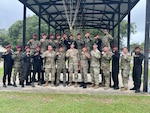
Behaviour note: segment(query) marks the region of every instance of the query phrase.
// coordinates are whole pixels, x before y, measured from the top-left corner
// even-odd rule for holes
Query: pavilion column
[[[149,43],[150,39],[149,41],[150,35],[150,11],[149,13],[150,9],[150,0],[147,0],[146,5],[146,15],[145,30],[145,36],[144,51],[145,58],[144,61],[144,75],[143,88],[143,92],[147,92],[148,90],[147,91],[148,87],[147,89],[148,83],[148,76],[149,62],[149,57],[148,59],[149,55]]]
[[[120,52],[120,4],[118,4],[118,49]]]
[[[39,15],[38,22],[38,38],[40,41],[41,29],[41,17]],[[41,7],[39,5],[39,12],[41,12]]]
[[[24,3],[23,12],[23,39],[22,41],[23,51],[26,45],[26,3]]]
[[[131,13],[130,9],[131,5],[130,7],[131,1],[132,0],[129,0],[128,7],[128,23],[127,36],[127,47],[130,52],[130,43],[131,29]]]

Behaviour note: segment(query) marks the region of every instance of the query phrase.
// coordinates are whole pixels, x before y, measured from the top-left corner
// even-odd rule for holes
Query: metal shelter
[[[120,44],[120,23],[127,15],[128,17],[128,29],[127,46],[130,51],[130,25],[131,13],[130,15],[132,8],[141,0],[80,0],[80,5],[78,9],[78,13],[75,16],[76,11],[76,7],[78,3],[79,0],[18,0],[24,5],[23,16],[23,44],[25,47],[26,39],[26,9],[27,7],[35,13],[39,18],[39,24],[38,22],[39,28],[39,35],[40,37],[40,33],[41,25],[40,27],[41,19],[43,19],[48,25],[48,34],[50,34],[50,26],[52,26],[55,30],[59,30],[63,32],[64,30],[69,29],[68,20],[66,13],[74,18],[76,16],[75,23],[75,27],[85,29],[97,28],[98,29],[103,29],[107,28],[108,30],[112,31],[112,35],[114,35],[114,28],[117,27],[118,29],[118,48]],[[148,71],[148,57],[146,57],[144,65],[145,65],[144,80],[144,84],[143,91],[147,91],[147,87]],[[148,53],[147,48],[148,50],[148,33],[145,38],[147,43],[146,42],[145,49],[145,53]],[[70,4],[72,4],[72,7],[70,7]],[[150,2],[149,0],[146,1]]]

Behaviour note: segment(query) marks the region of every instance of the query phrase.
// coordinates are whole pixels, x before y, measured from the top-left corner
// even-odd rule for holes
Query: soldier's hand
[[[40,53],[36,53],[34,55],[36,56]]]
[[[29,42],[30,44],[32,41],[32,39],[30,39]]]
[[[57,52],[56,55],[59,55],[59,52]]]
[[[106,54],[104,53],[106,52],[102,51],[102,55]]]

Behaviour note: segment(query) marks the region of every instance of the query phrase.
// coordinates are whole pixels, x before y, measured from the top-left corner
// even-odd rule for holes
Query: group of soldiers
[[[51,73],[51,85],[52,87],[60,85],[60,78],[61,72],[63,75],[63,86],[65,87],[66,85],[70,86],[75,85],[73,86],[78,87],[78,72],[80,72],[82,80],[79,86],[87,89],[87,83],[88,81],[87,76],[88,72],[90,72],[92,83],[90,86],[96,89],[102,86],[107,91],[110,87],[110,75],[111,77],[110,70],[110,62],[112,59],[112,76],[114,84],[113,86],[114,90],[119,89],[119,80],[118,82],[119,67],[121,68],[121,72],[123,80],[123,86],[120,91],[128,90],[128,80],[130,69],[130,65],[131,57],[126,47],[122,49],[122,54],[119,53],[117,46],[113,46],[112,50],[110,44],[113,39],[113,37],[109,34],[107,29],[103,29],[104,37],[100,38],[98,34],[93,38],[90,37],[90,33],[88,32],[85,33],[85,37],[81,37],[79,32],[75,38],[72,34],[68,37],[65,33],[63,35],[57,34],[55,39],[54,34],[51,34],[49,40],[44,32],[43,36],[42,34],[42,39],[38,40],[37,38],[37,34],[33,34],[32,39],[27,42],[27,46],[25,48],[25,52],[21,52],[21,46],[16,46],[16,51],[11,53],[11,46],[9,45],[6,46],[7,51],[1,56],[4,58],[4,70],[3,83],[3,87],[7,87],[6,82],[6,77],[8,74],[8,85],[12,85],[17,88],[16,81],[16,76],[19,75],[19,83],[23,88],[25,80],[28,86],[28,79],[30,74],[32,75],[32,79],[31,86],[35,87],[34,83],[36,79],[36,73],[38,76],[38,85],[42,85],[43,81],[46,81],[43,85],[44,87],[48,86],[49,82],[49,76]],[[136,90],[136,92],[140,92],[141,77],[142,71],[141,64],[142,66],[143,55],[140,51],[140,47],[136,47],[135,50],[136,50],[134,58],[135,65],[133,69],[133,75],[134,85],[135,87],[130,90]],[[13,85],[11,82],[11,74],[12,68],[14,68],[13,79]],[[66,82],[67,68],[69,73],[69,80]],[[141,72],[139,72],[139,67],[136,67],[136,65],[140,65]],[[101,73],[101,82],[100,84],[99,73]],[[74,84],[73,81],[73,74],[74,76]],[[31,70],[34,72],[31,74]],[[136,79],[138,75],[138,80]]]

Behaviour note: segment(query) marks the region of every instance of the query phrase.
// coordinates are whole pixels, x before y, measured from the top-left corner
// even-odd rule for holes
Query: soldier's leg
[[[83,77],[84,75],[83,79],[84,85],[83,83],[83,88],[87,88],[87,75],[88,69],[89,68],[85,67],[83,69]]]
[[[74,65],[74,75],[75,83],[75,87],[77,87],[78,77],[78,65]]]
[[[8,85],[12,86],[11,79],[12,67],[9,67],[8,76]]]
[[[62,69],[63,73],[63,86],[66,86],[66,68],[64,68]]]
[[[122,76],[123,84],[123,88],[121,88],[121,91],[124,91],[128,89],[128,81],[129,71],[127,70],[122,70]]]
[[[84,78],[83,67],[81,67],[80,70],[81,80],[80,87],[83,87],[84,83]]]
[[[14,68],[13,81],[13,86],[16,87],[17,87],[16,82],[16,77],[18,72],[19,74],[19,69],[18,68]]]
[[[44,86],[48,86],[49,79],[50,69],[49,68],[45,68],[45,76],[46,80],[45,78],[46,82],[43,86],[46,87]]]
[[[6,79],[7,73],[6,72],[6,68],[4,66],[4,70],[3,81],[3,87],[7,87],[6,84]]]
[[[142,71],[142,67],[138,67],[137,69],[136,67],[136,75],[135,79],[136,83],[136,90],[140,90],[141,84],[141,79]]]
[[[105,90],[109,89],[110,79],[110,73],[109,69],[107,70],[108,69],[104,70],[103,69],[103,73],[105,78],[105,89],[104,87]]]
[[[70,64],[69,67],[69,86],[73,85],[72,84],[73,72],[73,64]]]
[[[55,76],[55,71],[56,73],[55,68],[51,68],[51,86],[54,86]]]
[[[19,81],[19,85],[21,85],[21,82],[22,70],[20,67],[19,69],[18,77]]]
[[[56,86],[60,84],[60,76],[62,69],[61,68],[57,68],[57,75],[56,82]]]
[[[95,84],[94,89],[100,88],[99,87],[99,68],[95,67],[93,68],[94,74],[94,78]]]
[[[95,86],[95,82],[94,73],[93,67],[91,67],[90,70],[91,80],[92,84],[91,87],[94,87]]]

